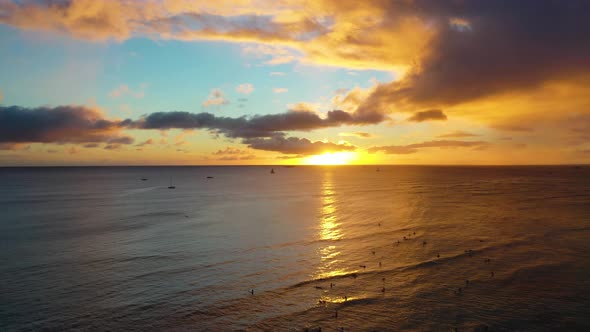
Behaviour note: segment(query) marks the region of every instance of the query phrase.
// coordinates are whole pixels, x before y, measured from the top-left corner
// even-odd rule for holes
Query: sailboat
[[[175,189],[176,187],[172,185],[172,177],[170,177],[170,186],[169,184],[168,189]]]
[[[271,168],[271,169],[270,173],[273,174],[275,173],[274,168]]]

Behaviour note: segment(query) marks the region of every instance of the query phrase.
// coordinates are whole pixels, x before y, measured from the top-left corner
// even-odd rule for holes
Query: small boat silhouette
[[[273,174],[275,173],[274,168],[271,168],[271,169],[270,173]]]
[[[168,189],[175,189],[176,188],[172,183],[172,178],[170,178],[170,186],[169,184]]]

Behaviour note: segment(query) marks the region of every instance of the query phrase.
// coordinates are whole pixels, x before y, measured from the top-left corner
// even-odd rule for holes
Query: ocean
[[[461,167],[457,166],[275,166],[273,175],[270,166],[229,167],[86,167],[0,168],[0,331],[39,330],[208,331],[400,331],[590,331],[590,166]]]

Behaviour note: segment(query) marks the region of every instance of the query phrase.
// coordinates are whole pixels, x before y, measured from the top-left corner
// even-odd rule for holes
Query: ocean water
[[[455,331],[590,331],[590,167],[454,167],[380,166],[348,166],[344,167],[274,167],[276,174],[270,174],[270,167],[124,167],[70,168],[0,168],[0,330],[92,330],[301,331],[308,330],[340,331]],[[167,189],[171,180],[177,189]]]

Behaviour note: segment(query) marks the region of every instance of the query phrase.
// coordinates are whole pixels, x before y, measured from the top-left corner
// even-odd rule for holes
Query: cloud
[[[293,49],[288,47],[282,46],[259,44],[249,44],[251,45],[244,46],[241,53],[248,55],[252,55],[258,58],[266,58],[268,59],[263,63],[271,65],[286,64],[294,61],[298,58],[298,54]]]
[[[136,146],[141,147],[148,145],[152,145],[156,143],[155,142],[154,140],[150,138],[143,142],[138,144],[136,144]]]
[[[343,125],[366,125],[380,123],[386,119],[385,115],[373,113],[351,113],[338,110],[329,111],[324,118],[314,112],[295,110],[291,110],[284,113],[233,118],[216,116],[210,113],[168,112],[158,112],[149,114],[136,121],[131,121],[126,124],[131,128],[144,129],[157,129],[161,130],[174,129],[207,129],[231,138],[270,137],[280,132],[293,131],[309,131],[322,128],[337,127]]]
[[[232,147],[226,147],[225,149],[216,151],[211,155],[217,156],[217,160],[229,161],[246,160],[250,160],[258,158],[255,155],[248,151]]]
[[[284,135],[275,135],[269,138],[247,138],[243,140],[243,143],[254,149],[277,152],[284,154],[308,155],[319,154],[327,152],[348,151],[352,151],[357,150],[355,146],[347,144],[339,144],[328,142],[317,141],[313,142],[306,138],[290,137],[284,137]]]
[[[270,74],[268,75],[273,76],[285,76],[285,73],[283,72],[270,72]]]
[[[348,137],[367,138],[373,138],[374,136],[375,135],[365,132],[343,132],[338,134],[338,135],[344,137]]]
[[[28,150],[30,146],[28,144],[20,143],[0,143],[0,150],[8,150],[15,151],[24,150]]]
[[[121,144],[114,143],[112,144],[108,144],[103,148],[106,150],[117,150],[121,148]]]
[[[373,89],[363,89],[356,87],[350,90],[342,89],[337,90],[335,95],[331,101],[335,108],[344,110],[349,112],[353,112],[359,109],[359,107],[368,96],[372,93]],[[389,112],[389,109],[381,108],[377,110],[380,112]],[[365,110],[372,111],[366,107]]]
[[[229,102],[225,97],[223,91],[220,89],[212,89],[206,101],[201,104],[205,107],[208,107],[214,105],[222,105],[229,104]]]
[[[370,153],[382,152],[388,154],[410,154],[415,153],[424,148],[457,148],[462,147],[481,148],[486,146],[490,143],[483,141],[468,141],[446,140],[436,140],[406,145],[398,146],[377,146],[369,148],[368,151]]]
[[[247,151],[232,147],[226,147],[225,149],[217,151],[211,154],[216,155],[218,156],[221,155],[242,155],[249,154],[249,152]]]
[[[283,93],[288,92],[288,89],[286,88],[274,88],[271,90],[275,93],[280,94],[278,93]]]
[[[502,131],[527,132],[530,132],[534,130],[534,129],[530,127],[512,124],[494,124],[493,126],[492,124],[492,128]]]
[[[435,4],[425,1],[414,3],[423,10],[422,16],[431,18],[436,32],[428,43],[427,51],[420,57],[401,80],[380,85],[361,107],[374,110],[394,106],[399,110],[414,110],[425,106],[438,107],[463,103],[487,97],[533,89],[546,82],[572,79],[590,74],[590,46],[580,42],[590,31],[590,23],[584,15],[590,8],[590,2],[579,1],[574,4],[566,4],[553,1],[524,1],[507,4],[500,1],[488,2],[484,1],[442,2]],[[465,28],[458,29],[458,24]],[[453,24],[446,24],[451,20]]]
[[[455,138],[472,137],[479,136],[465,131],[459,130],[457,130],[452,132],[440,135],[439,135],[436,137],[443,138]]]
[[[143,83],[138,90],[134,91],[124,84],[123,84],[118,87],[110,92],[109,96],[113,98],[118,98],[128,96],[133,97],[139,99],[144,98],[145,94],[143,90],[145,86]]]
[[[392,63],[408,62],[427,42],[433,33],[432,22],[420,15],[424,10],[408,2],[394,2],[367,1],[351,7],[336,0],[273,2],[265,2],[262,7],[258,1],[248,0],[238,0],[195,4],[191,1],[179,0],[147,0],[139,2],[120,0],[104,1],[82,0],[57,1],[52,0],[0,1],[0,22],[26,30],[42,30],[71,35],[76,38],[97,41],[114,39],[119,41],[139,36],[158,39],[195,40],[217,40],[254,43],[253,48],[263,47],[262,53],[271,57],[267,62],[273,64],[296,60],[304,52],[306,60],[322,64],[354,66],[360,68],[391,67]]]
[[[447,120],[447,116],[443,113],[443,111],[436,109],[431,109],[433,110],[429,110],[417,112],[412,116],[407,119],[408,121],[417,122],[422,122],[432,120]]]
[[[0,106],[0,143],[87,143],[95,143],[99,142],[125,144],[133,143],[133,138],[121,134],[122,122],[107,119],[97,110],[80,106],[69,106],[26,108],[14,106],[6,107]]]
[[[231,161],[246,160],[250,160],[257,159],[256,155],[252,154],[248,154],[250,155],[234,156],[235,155],[224,156],[218,157],[217,160],[226,161]]]
[[[254,91],[254,87],[252,84],[248,83],[243,83],[245,84],[240,84],[236,89],[237,92],[246,95],[248,95]]]
[[[305,111],[315,113],[319,113],[319,111],[322,106],[320,103],[316,103],[298,102],[299,103],[288,104],[288,108],[291,110],[301,111]]]

